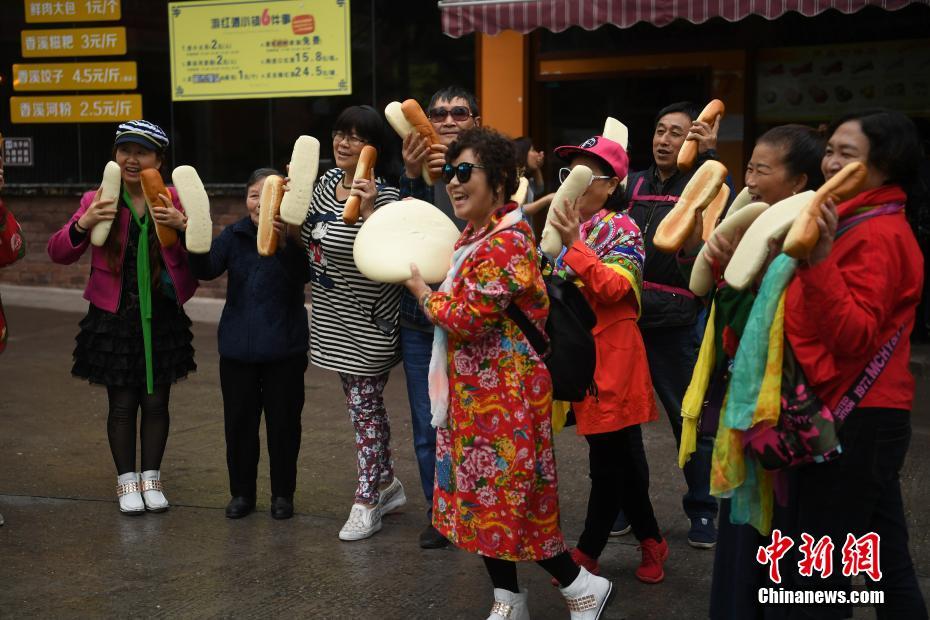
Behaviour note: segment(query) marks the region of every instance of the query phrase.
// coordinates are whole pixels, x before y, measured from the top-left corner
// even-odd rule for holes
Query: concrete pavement
[[[106,393],[70,377],[71,353],[81,313],[65,298],[38,307],[29,294],[2,288],[11,334],[7,351],[0,359],[0,510],[7,522],[0,530],[0,617],[148,617],[485,618],[491,603],[491,590],[479,558],[453,549],[425,551],[417,547],[417,535],[426,523],[425,506],[416,473],[402,368],[394,369],[385,394],[392,421],[394,457],[398,475],[405,485],[409,503],[400,513],[386,517],[383,531],[366,541],[342,543],[336,537],[352,502],[355,473],[353,436],[336,374],[309,368],[295,519],[278,523],[268,516],[267,458],[259,468],[259,512],[237,522],[224,519],[223,508],[228,500],[215,324],[194,323],[197,372],[172,390],[170,439],[162,470],[172,508],[166,514],[124,517],[117,510],[114,472],[106,438]],[[613,540],[601,559],[603,573],[614,580],[618,594],[604,618],[706,618],[713,553],[690,548],[686,543],[687,522],[679,505],[685,482],[676,467],[674,444],[664,416],[645,430],[656,513],[671,548],[665,583],[647,587],[632,576],[640,556],[631,536]],[[930,527],[927,476],[930,472],[930,388],[927,374],[921,376],[913,442],[903,477],[913,553],[926,598],[930,593]],[[587,494],[586,446],[569,430],[556,438],[563,526],[570,542],[581,532]],[[529,590],[533,618],[566,618],[565,604],[541,568],[529,564],[520,568],[521,583]],[[870,610],[859,610],[856,617],[873,617]]]

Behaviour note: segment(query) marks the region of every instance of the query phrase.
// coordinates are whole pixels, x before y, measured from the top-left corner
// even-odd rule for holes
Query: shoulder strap
[[[870,359],[867,365],[850,388],[843,396],[833,412],[834,418],[841,422],[855,409],[868,392],[875,384],[887,365],[899,342],[904,329],[902,325],[879,350],[874,357]]]
[[[549,348],[546,339],[524,313],[512,301],[505,310],[505,314],[516,323],[539,356],[544,358],[549,354]]]
[[[506,316],[516,323],[539,356],[544,358],[550,353],[548,343],[545,337],[516,304],[512,300],[505,310]],[[514,227],[514,230],[526,236],[526,233],[518,228]],[[547,260],[543,255],[543,261]]]

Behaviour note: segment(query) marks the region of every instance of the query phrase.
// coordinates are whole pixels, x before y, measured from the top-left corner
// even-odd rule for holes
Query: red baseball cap
[[[627,152],[620,144],[602,136],[593,136],[577,146],[567,145],[558,147],[553,151],[558,157],[568,162],[578,155],[587,155],[595,157],[603,161],[609,167],[606,172],[613,171],[613,175],[622,180],[628,175],[629,159]]]

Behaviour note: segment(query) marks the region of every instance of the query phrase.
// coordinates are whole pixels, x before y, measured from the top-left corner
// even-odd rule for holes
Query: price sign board
[[[131,90],[137,87],[137,66],[135,61],[117,61],[112,62],[62,63],[39,63],[13,64],[13,85],[15,91],[96,90]]]
[[[28,58],[71,56],[124,55],[127,49],[125,27],[105,27],[101,28],[81,28],[25,30],[21,32],[22,56]]]
[[[121,19],[121,0],[25,0],[25,18],[27,23],[83,22],[88,21],[115,21]]]
[[[172,96],[175,101],[221,99],[335,95],[351,95],[351,53],[349,0],[202,0],[168,3],[171,58]]]
[[[10,98],[11,122],[15,124],[30,123],[102,122],[115,122],[143,118],[142,109],[142,97],[138,94],[109,94],[107,95],[44,96],[15,96]]]

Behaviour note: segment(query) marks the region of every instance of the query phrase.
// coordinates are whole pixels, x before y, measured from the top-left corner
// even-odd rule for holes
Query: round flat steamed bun
[[[453,250],[460,233],[452,220],[434,206],[422,200],[411,199],[392,202],[376,210],[363,224],[357,235],[354,245],[354,259],[360,272],[371,280],[388,283],[401,283],[411,276],[410,263],[416,264],[426,282],[431,283],[443,282],[448,271]]]

